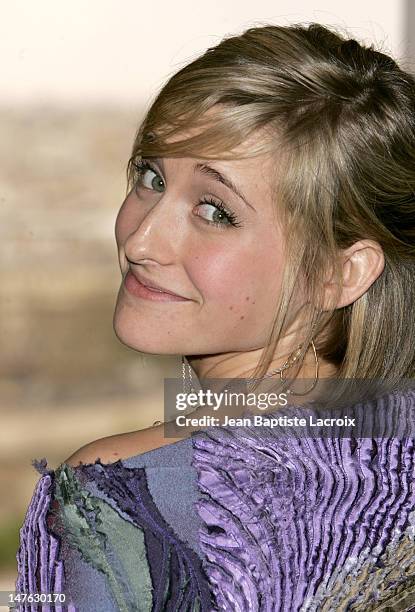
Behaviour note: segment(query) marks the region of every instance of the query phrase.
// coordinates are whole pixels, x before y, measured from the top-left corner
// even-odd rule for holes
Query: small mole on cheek
[[[243,320],[245,317],[242,315],[240,318],[240,320]]]
[[[246,301],[249,301],[250,298],[248,297],[250,296],[246,296]]]
[[[233,310],[233,306],[231,306],[230,305],[229,310]]]

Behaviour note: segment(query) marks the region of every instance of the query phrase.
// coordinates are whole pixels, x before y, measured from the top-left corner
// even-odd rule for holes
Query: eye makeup
[[[216,209],[212,216],[216,216],[216,220],[209,220],[198,214],[196,215],[209,224],[224,229],[227,227],[242,227],[242,223],[238,219],[235,213],[228,208],[220,199],[212,196],[206,196],[197,203],[197,207],[209,206]],[[147,172],[153,173],[158,180],[159,184],[164,182],[157,169],[148,159],[143,158],[138,160],[132,160],[131,164],[134,169],[133,180],[135,188],[140,187],[161,193],[164,189],[162,185],[162,189],[153,189],[144,185],[144,179]]]

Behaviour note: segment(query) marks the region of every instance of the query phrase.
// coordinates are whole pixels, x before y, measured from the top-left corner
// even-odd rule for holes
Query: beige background
[[[112,314],[120,279],[114,239],[114,219],[125,195],[125,169],[137,124],[155,93],[173,72],[223,36],[255,25],[315,21],[347,28],[354,36],[373,43],[411,67],[411,42],[415,21],[414,2],[351,1],[347,2],[258,1],[253,2],[214,2],[197,4],[184,0],[154,4],[129,0],[54,1],[1,2],[0,39],[0,234],[0,412],[0,589],[13,588],[18,532],[39,474],[31,467],[31,459],[45,457],[52,468],[82,444],[99,437],[145,427],[163,415],[163,377],[180,375],[180,359],[175,357],[142,356],[119,343],[112,329]]]

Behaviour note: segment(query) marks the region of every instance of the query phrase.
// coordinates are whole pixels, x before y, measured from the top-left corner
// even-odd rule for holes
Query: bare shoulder
[[[136,431],[113,435],[95,440],[81,447],[66,459],[64,463],[74,467],[81,463],[86,464],[94,463],[98,459],[103,463],[110,463],[149,451],[171,443],[173,439],[164,437],[164,425],[156,426]]]

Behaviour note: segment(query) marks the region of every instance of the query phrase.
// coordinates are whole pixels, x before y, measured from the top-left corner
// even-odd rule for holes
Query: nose
[[[124,245],[126,256],[134,262],[144,259],[149,259],[167,264],[175,261],[181,244],[180,237],[180,217],[184,210],[177,197],[175,198],[165,192],[161,196],[136,222],[136,227],[128,237]]]

